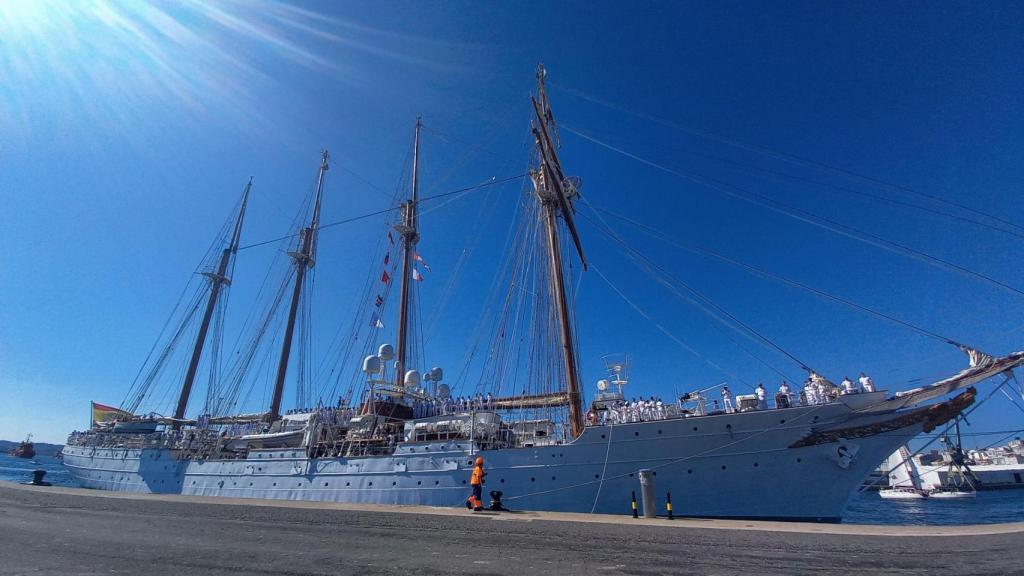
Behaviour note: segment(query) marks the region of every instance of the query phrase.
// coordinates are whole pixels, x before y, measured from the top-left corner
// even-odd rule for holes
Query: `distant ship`
[[[19,444],[19,446],[10,451],[10,455],[21,458],[30,459],[35,457],[36,453],[34,446],[31,440],[32,436],[30,433],[26,439]]]
[[[722,395],[723,407],[699,390],[667,403],[653,399],[625,406],[628,362],[612,360],[589,405],[584,404],[576,347],[573,262],[588,267],[574,222],[580,182],[562,172],[557,130],[545,87],[545,70],[538,68],[537,93],[531,101],[533,160],[514,229],[493,301],[499,320],[481,331],[492,331],[485,367],[470,394],[453,398],[453,386],[463,387],[469,362],[450,385],[441,368],[428,368],[421,338],[415,337],[419,281],[427,268],[418,252],[420,120],[415,123],[410,197],[400,202],[401,217],[380,240],[354,327],[330,355],[351,364],[351,391],[309,407],[308,331],[300,326],[310,317],[307,279],[316,259],[328,154],[324,150],[307,214],[283,253],[290,259],[282,282],[269,288],[271,304],[253,314],[253,336],[241,343],[229,375],[211,369],[211,388],[197,417],[185,416],[207,340],[218,342],[220,312],[230,282],[252,181],[203,269],[204,285],[185,301],[186,319],[169,325],[166,349],[154,353],[120,407],[95,408],[92,428],[72,434],[63,450],[64,464],[83,487],[117,491],[317,501],[459,507],[466,502],[474,459],[485,457],[489,491],[500,492],[511,509],[628,514],[641,469],[651,470],[659,497],[671,492],[677,516],[839,522],[855,490],[885,457],[913,437],[944,424],[975,401],[975,384],[1024,364],[1024,351],[997,358],[966,347],[970,366],[950,377],[909,391],[845,393],[809,368],[808,393],[785,395],[770,409],[762,397]],[[179,374],[167,360],[190,333],[196,335],[174,388],[181,388],[172,416],[136,414],[162,374]],[[265,411],[241,415],[236,411],[262,376],[270,389]],[[394,346],[383,341],[383,315],[394,281],[399,282]],[[296,389],[296,409],[281,411],[286,381]],[[276,369],[266,361],[279,342]],[[323,372],[339,379],[344,367]]]

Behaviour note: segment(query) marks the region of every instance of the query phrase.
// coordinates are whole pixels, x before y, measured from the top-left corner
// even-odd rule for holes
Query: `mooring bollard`
[[[631,491],[631,498],[632,514],[633,518],[638,518],[638,509],[636,495],[635,491]]]
[[[37,469],[32,471],[32,481],[28,484],[39,486],[50,486],[51,484],[43,480],[47,472],[42,469]]]
[[[667,492],[666,508],[667,510],[667,517],[670,521],[674,519],[672,505],[671,497],[671,493]]]
[[[643,502],[644,517],[652,519],[656,517],[656,501],[653,471],[648,469],[641,469],[638,474],[641,488],[641,495]]]

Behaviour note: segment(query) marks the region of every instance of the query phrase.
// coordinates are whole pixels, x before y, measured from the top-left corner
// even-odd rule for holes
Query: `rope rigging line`
[[[655,320],[644,310],[626,295],[616,286],[591,262],[591,266],[602,280],[619,296],[639,314],[654,325],[660,331],[687,351],[716,370],[735,380],[746,383],[740,378],[735,374],[727,370],[713,361],[705,357],[684,341],[676,336]],[[788,378],[780,372],[776,371],[785,378]],[[769,368],[774,370],[769,364]]]
[[[731,258],[713,250],[684,243],[667,235],[661,231],[623,215],[604,208],[588,205],[591,209],[599,211],[630,224],[651,236],[677,247],[690,252],[714,258],[751,272],[807,291],[820,296],[898,324],[945,343],[951,344],[955,346],[966,346],[957,341],[912,323],[873,309],[855,302],[832,294],[787,277],[745,263]]]
[[[667,167],[614,146],[563,124],[563,129],[597,145],[677,177],[724,194],[768,209],[791,218],[882,249],[914,258],[922,262],[957,272],[1024,297],[1024,291],[994,278],[916,249],[882,237],[835,221],[771,198],[735,187],[721,181],[691,174]]]
[[[813,369],[794,355],[758,331],[724,309],[709,297],[676,277],[641,253],[626,242],[614,230],[605,223],[597,228],[607,235],[627,251],[645,264],[642,268],[654,278],[671,289],[671,285],[665,279],[680,286],[699,300],[710,306],[736,324],[763,342],[789,358],[804,370],[810,373],[817,373]],[[659,278],[651,273],[651,270],[659,272],[663,277]],[[584,202],[593,210],[589,202]]]
[[[1019,237],[1024,230],[1023,226],[993,214],[928,193],[919,191],[908,187],[893,184],[846,169],[765,147],[747,143],[667,120],[648,114],[634,111],[608,101],[577,90],[548,82],[552,87],[569,94],[598,104],[666,127],[711,140],[740,149],[760,154],[792,164],[812,167],[864,182],[883,189],[915,195],[987,218],[1000,224],[1017,230],[1017,234],[1001,227],[975,220],[966,219],[952,214],[936,212],[946,216],[970,222]],[[923,207],[912,205],[928,211],[934,211]]]
[[[463,193],[487,187],[501,184],[526,177],[529,173],[525,173],[507,177],[501,179],[493,178],[483,183],[422,198],[419,201],[420,203],[457,194]],[[402,206],[395,206],[358,216],[319,225],[319,230],[333,227],[400,210]],[[257,247],[277,242],[298,236],[299,232],[294,233],[268,240],[250,244],[238,248],[239,251]]]

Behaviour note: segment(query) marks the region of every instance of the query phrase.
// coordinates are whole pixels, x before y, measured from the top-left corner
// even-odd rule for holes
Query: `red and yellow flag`
[[[91,402],[92,424],[94,427],[97,422],[105,422],[115,420],[119,418],[133,416],[130,412],[124,411],[117,408],[96,403],[97,402]]]

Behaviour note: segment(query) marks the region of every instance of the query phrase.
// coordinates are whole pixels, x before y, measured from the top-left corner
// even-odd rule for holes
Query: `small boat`
[[[977,492],[973,490],[964,490],[948,489],[942,488],[944,489],[937,489],[933,490],[928,493],[928,498],[947,499],[973,498],[977,496]]]
[[[18,447],[10,451],[10,455],[16,457],[28,459],[34,458],[36,454],[34,445],[31,441],[32,434],[29,434],[26,439],[20,443]]]
[[[878,493],[880,497],[884,499],[905,500],[918,500],[928,498],[930,494],[912,487],[895,487],[891,488],[882,488]]]

